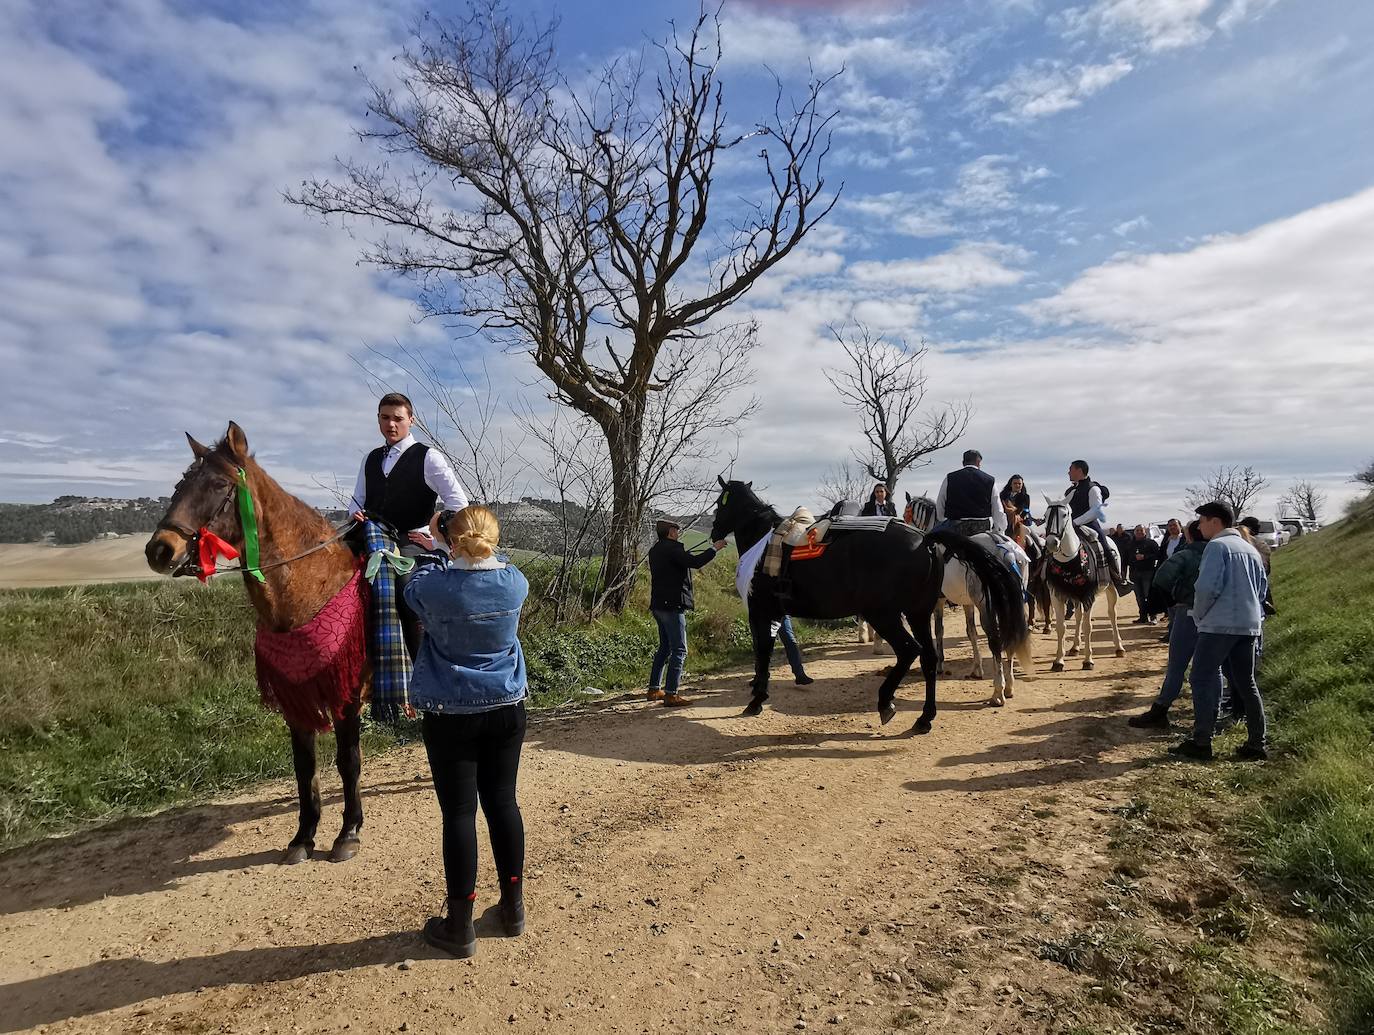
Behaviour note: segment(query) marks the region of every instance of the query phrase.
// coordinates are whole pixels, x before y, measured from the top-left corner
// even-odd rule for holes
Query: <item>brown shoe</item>
[[[664,699],[664,693],[661,689],[651,688],[646,691],[646,699],[649,701],[658,701]]]
[[[690,706],[693,702],[680,694],[668,694],[663,697],[663,705],[666,707],[681,707]]]

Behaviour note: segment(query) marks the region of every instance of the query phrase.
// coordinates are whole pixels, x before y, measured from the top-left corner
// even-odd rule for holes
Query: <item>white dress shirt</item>
[[[425,456],[423,471],[425,484],[437,493],[445,509],[460,510],[470,504],[464,489],[444,454],[438,449],[431,446]],[[416,438],[411,434],[392,446],[386,447],[382,459],[382,473],[388,476],[401,456],[412,446],[417,444]],[[351,511],[364,510],[366,495],[366,473],[367,457],[365,456],[359,470],[352,499]],[[421,526],[413,531],[428,533],[428,526]]]
[[[1105,506],[1100,489],[1095,483],[1090,486],[1088,497],[1088,506],[1084,513],[1073,520],[1074,526],[1082,526],[1090,523],[1095,520],[1100,521],[1105,529],[1106,525]],[[1075,490],[1072,486],[1065,495],[1066,500],[1070,498]]]
[[[998,496],[995,490],[995,478],[993,482],[994,490],[992,496],[991,511],[988,515],[993,531],[1005,532],[1007,525],[1007,516]],[[941,482],[935,503],[936,509],[936,522],[942,521],[946,519],[945,511],[948,479],[948,474]],[[976,465],[964,465],[965,469],[982,470]]]

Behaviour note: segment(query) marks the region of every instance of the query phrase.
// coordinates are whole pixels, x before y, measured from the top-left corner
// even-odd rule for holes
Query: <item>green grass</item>
[[[1333,999],[1340,1031],[1352,1035],[1374,1031],[1374,502],[1367,501],[1346,520],[1274,554],[1275,599],[1281,613],[1268,624],[1261,684],[1269,710],[1278,759],[1254,784],[1264,803],[1246,835],[1257,860],[1270,874],[1292,885],[1296,896],[1321,922],[1322,946],[1332,966]]]
[[[183,581],[0,592],[0,850],[119,817],[142,814],[291,773],[290,749],[283,721],[259,706],[252,659],[254,616],[240,585],[226,578],[206,588]],[[554,629],[536,606],[520,632],[529,667],[531,706],[539,710],[577,701],[588,686],[610,692],[642,686],[658,637],[646,607],[648,578],[641,578],[633,603],[623,614]],[[689,670],[700,674],[746,658],[749,637],[733,584],[734,555],[731,551],[695,574],[697,609],[689,618]],[[415,738],[415,723],[393,727],[365,725],[365,756]],[[333,760],[333,737],[324,737],[318,750],[322,768]]]

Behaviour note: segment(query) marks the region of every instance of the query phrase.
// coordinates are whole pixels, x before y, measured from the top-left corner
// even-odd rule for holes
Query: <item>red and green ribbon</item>
[[[237,470],[237,500],[244,541],[243,568],[261,583],[265,583],[265,578],[260,569],[260,551],[258,527],[253,498],[247,483],[246,472],[242,467]]]

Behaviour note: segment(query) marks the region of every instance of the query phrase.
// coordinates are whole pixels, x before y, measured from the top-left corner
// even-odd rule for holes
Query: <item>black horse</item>
[[[878,713],[884,725],[896,715],[895,690],[918,656],[925,682],[924,710],[912,729],[919,734],[929,732],[936,714],[937,661],[930,620],[941,591],[944,564],[934,548],[940,545],[975,571],[986,591],[985,630],[1013,651],[1028,637],[1020,584],[1009,570],[981,546],[949,530],[922,534],[895,520],[883,531],[850,531],[837,534],[819,557],[790,563],[783,580],[756,574],[747,607],[755,651],[754,694],[744,714],[759,715],[768,696],[769,667],[774,641],[771,625],[786,613],[796,617],[830,619],[861,615],[896,652],[896,662],[878,689]],[[749,482],[719,480],[722,488],[715,510],[711,538],[718,541],[733,532],[741,555],[772,532],[782,519],[774,509],[755,495]]]

